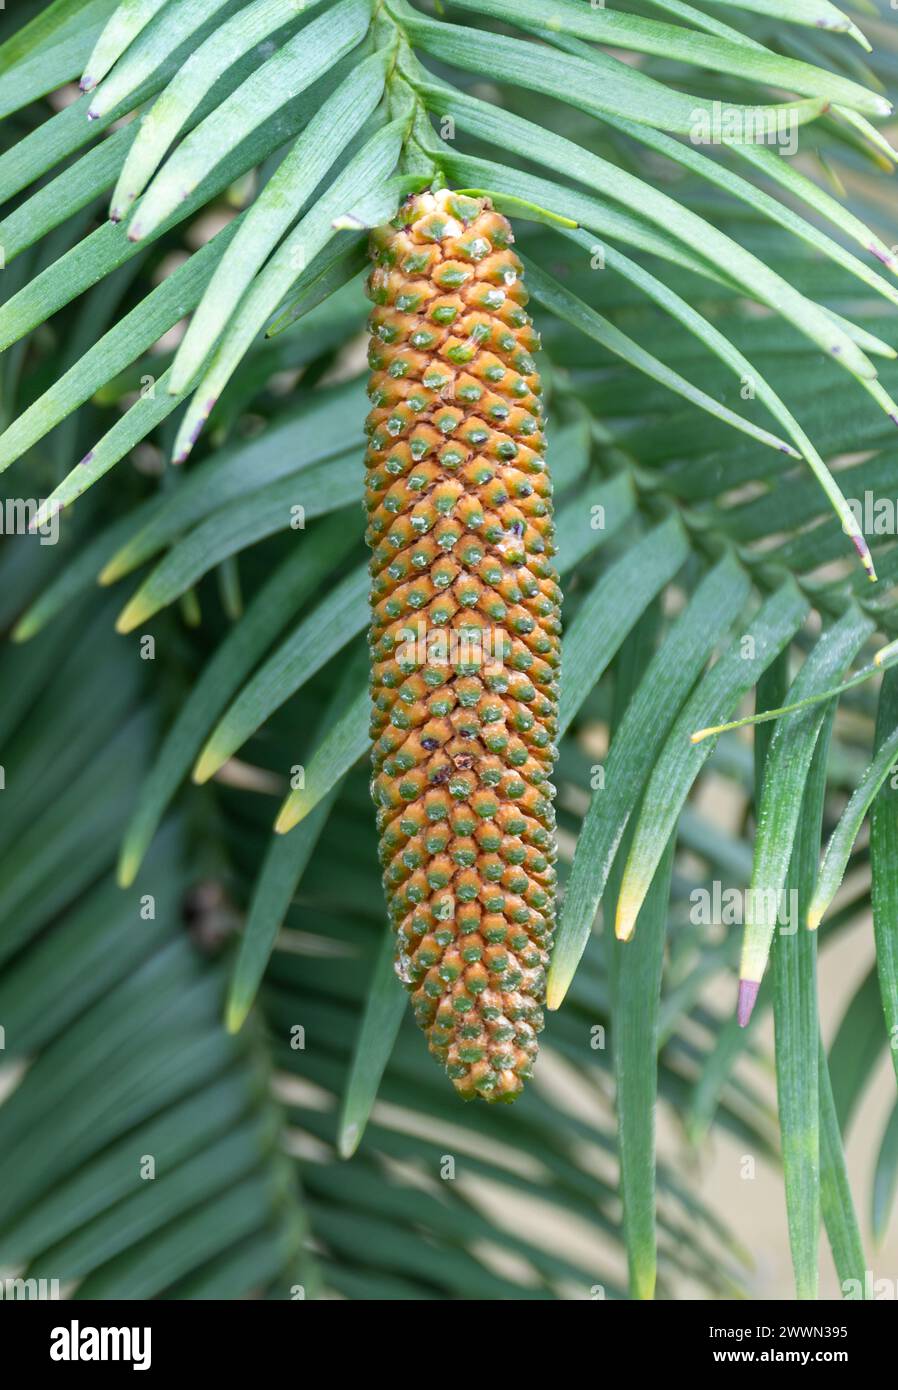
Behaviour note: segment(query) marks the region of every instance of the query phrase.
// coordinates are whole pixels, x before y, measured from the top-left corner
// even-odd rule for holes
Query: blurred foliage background
[[[843,13],[821,0],[796,0],[789,25],[767,3],[628,4],[585,39],[592,6],[566,0],[552,29],[531,5],[375,6],[353,41],[357,5],[308,5],[274,26],[275,4],[134,3],[150,22],[94,93],[76,86],[116,6],[104,0],[17,2],[0,14],[1,465],[9,468],[0,556],[0,965],[0,1268],[59,1280],[75,1298],[611,1299],[770,1296],[770,1253],[751,1237],[762,1185],[711,1189],[701,1173],[714,1150],[780,1167],[798,1295],[816,1295],[821,1217],[839,1282],[878,1269],[898,1179],[898,1107],[865,1126],[863,1205],[849,1183],[842,1145],[888,1057],[898,1021],[898,790],[864,773],[898,725],[898,680],[890,670],[798,715],[686,750],[691,728],[826,690],[898,636],[894,409],[898,227],[882,94],[898,90],[898,28],[887,0]],[[448,181],[528,201],[515,224],[542,335],[567,632],[557,814],[565,944],[534,1082],[513,1108],[461,1104],[427,1053],[392,974],[367,777],[366,575],[361,502],[365,412],[364,232],[437,167]],[[859,825],[872,802],[873,828],[847,840],[848,875],[818,932],[779,936],[750,1028],[733,1018],[741,932],[695,917],[695,893],[769,884],[795,889],[805,916],[825,839]],[[799,154],[696,148],[658,91],[700,101],[802,100]],[[321,105],[349,83],[352,110],[389,42],[392,63],[358,127],[276,226],[264,196]],[[108,221],[110,193],[160,90],[188,133],[156,174],[129,175],[143,229]],[[865,527],[880,579],[869,584],[819,482],[833,477],[846,497],[893,505],[891,530]],[[240,87],[315,23],[323,22],[321,75],[289,86],[305,57],[294,47],[268,110]],[[825,964],[849,943],[866,968],[819,1045],[817,935],[825,990],[839,986]],[[595,90],[613,90],[614,68],[655,79],[603,112],[562,62],[596,63]],[[203,106],[185,113],[167,85],[195,52],[210,64]],[[639,879],[644,896],[633,943],[614,942],[614,904]],[[604,190],[594,157],[672,199],[672,209],[639,203],[635,183]],[[247,281],[210,281],[228,243],[246,230]],[[790,86],[766,54],[810,66],[823,97]],[[46,499],[43,534],[14,534],[22,501]],[[207,46],[234,20],[245,44],[229,66]],[[499,37],[540,52],[516,84]],[[681,49],[620,18],[679,26]],[[539,124],[543,146],[513,123],[489,128],[485,111]],[[188,315],[202,302],[207,339],[184,339]],[[163,43],[173,9],[197,23]],[[744,633],[756,635],[758,659],[736,666]],[[824,330],[860,358],[823,350]],[[848,87],[879,95],[859,113]],[[855,19],[874,51],[852,42]]]

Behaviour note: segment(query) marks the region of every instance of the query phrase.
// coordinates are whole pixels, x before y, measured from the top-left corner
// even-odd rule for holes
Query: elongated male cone
[[[555,570],[550,482],[545,465],[539,378],[531,354],[537,348],[510,225],[487,200],[440,191],[409,198],[392,223],[372,233],[370,380],[366,499],[371,549],[373,798],[376,803],[386,895],[396,938],[396,966],[433,1051],[464,1098],[514,1099],[531,1072],[542,1022],[546,967],[555,918],[552,766],[556,752],[561,597]]]

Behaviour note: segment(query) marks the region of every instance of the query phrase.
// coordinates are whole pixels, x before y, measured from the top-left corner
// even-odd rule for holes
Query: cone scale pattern
[[[537,347],[510,224],[486,200],[443,191],[411,197],[391,224],[372,234],[370,379],[366,492],[371,550],[373,799],[376,803],[385,889],[396,940],[396,968],[431,1047],[462,1097],[512,1101],[530,1074],[537,1047],[554,913],[553,765],[560,655],[560,592],[555,570],[550,480],[546,471],[539,378],[531,354]]]

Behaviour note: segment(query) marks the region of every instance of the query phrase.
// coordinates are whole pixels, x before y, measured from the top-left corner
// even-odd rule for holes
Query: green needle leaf
[[[276,833],[286,834],[311,813],[333,787],[368,750],[370,743],[368,728],[370,705],[367,675],[357,678],[355,689],[348,694],[345,707],[315,751],[306,769],[303,787],[293,790],[282,805],[275,824]]]
[[[122,61],[116,63],[115,70],[92,92],[88,112],[88,120],[96,121],[105,117],[134,95],[141,85],[149,79],[164,62],[177,52],[221,10],[227,5],[228,0],[178,0],[177,4],[166,6],[158,22],[144,28],[129,45]]]
[[[606,233],[616,239],[612,210],[603,206],[594,198],[551,182],[524,174],[507,167],[448,153],[440,160],[447,169],[464,177],[474,172],[491,186],[539,201],[566,215],[591,232]],[[795,324],[797,328],[858,378],[875,378],[876,370],[826,312],[765,268],[760,273],[753,268],[751,274],[755,284],[754,297],[761,299]],[[566,236],[593,251],[593,242],[586,232],[567,231]],[[610,255],[606,247],[604,260],[614,268],[623,269],[624,254]],[[671,306],[674,296],[667,290],[663,298]],[[632,240],[632,227],[627,238]],[[641,283],[648,284],[648,276]]]
[[[850,35],[869,51],[870,46],[851,18],[828,0],[791,0],[787,11],[775,0],[712,0],[713,4],[727,6],[772,17],[787,22]]]
[[[294,551],[263,586],[202,671],[183,702],[174,721],[154,759],[125,832],[119,857],[118,880],[122,887],[131,885],[173,795],[188,772],[214,722],[278,634],[339,563],[355,541],[344,514],[314,524]]]
[[[142,396],[72,470],[39,507],[29,525],[35,532],[50,518],[79,498],[177,409],[183,398],[170,395],[167,388],[170,372],[165,372],[153,385],[153,390]]]
[[[175,444],[174,458],[181,463],[188,456],[221,393],[257,334],[262,330],[300,274],[335,236],[333,221],[357,201],[359,188],[384,181],[393,172],[401,150],[405,128],[405,121],[396,121],[379,131],[349,162],[326,192],[284,241],[251,286],[233,317],[208,369],[198,385]]]
[[[842,1131],[847,1133],[853,1117],[861,1105],[866,1090],[870,1085],[876,1068],[883,1055],[884,1045],[892,1041],[893,1035],[885,1036],[883,1028],[883,1019],[877,1006],[881,996],[880,967],[878,962],[869,971],[855,991],[844,1011],[829,1051],[829,1064],[836,1115]],[[893,1059],[896,1050],[891,1048]]]
[[[641,347],[610,322],[528,260],[526,264],[528,288],[536,299],[560,317],[648,376],[660,382],[695,405],[769,447],[774,448],[793,457],[800,457],[797,451],[778,437],[747,420],[714,399]]]
[[[821,831],[826,784],[826,764],[833,714],[830,709],[825,730],[818,739],[802,800],[801,815],[786,881],[786,890],[799,904],[794,920],[776,938],[773,951],[773,1002],[778,1105],[781,1131],[786,1202],[797,1299],[817,1299],[819,1286],[818,1257],[820,1214],[820,1154],[819,1033],[816,972],[816,940],[800,926],[813,880]],[[787,675],[784,667],[772,673],[781,689],[785,686]],[[765,778],[772,764],[769,756],[760,763]]]
[[[168,0],[121,0],[99,37],[86,65],[80,85],[83,92],[92,90],[111,69],[130,44],[164,6]]]
[[[283,310],[266,329],[266,337],[272,338],[280,334],[316,307],[330,299],[332,295],[367,268],[370,263],[366,238],[360,234],[354,239],[348,238],[325,249],[298,279],[283,301]]]
[[[639,936],[633,944],[614,943],[615,962],[613,1036],[622,1195],[632,1297],[642,1299],[654,1297],[656,1272],[655,1172],[655,1114],[657,1109],[659,1006],[675,840],[673,835],[661,858],[638,918]]]
[[[359,1146],[372,1111],[382,1077],[391,1054],[407,1007],[407,998],[396,977],[394,966],[394,942],[391,932],[386,932],[380,946],[354,1050],[340,1114],[337,1145],[341,1158],[350,1159]]]
[[[851,1191],[841,1134],[833,1098],[832,1087],[825,1051],[821,1040],[818,1044],[820,1117],[820,1186],[821,1208],[836,1269],[843,1291],[849,1278],[857,1280],[861,1288],[865,1288],[865,1273],[869,1267],[865,1255]]]
[[[852,81],[810,64],[786,58],[760,46],[748,48],[746,44],[602,7],[585,7],[576,0],[554,0],[548,12],[542,0],[450,0],[450,4],[551,34],[562,32],[616,48],[648,53],[745,78],[808,96],[819,96],[872,114],[889,115],[892,106],[881,97]]]
[[[786,582],[766,600],[741,639],[728,647],[701,682],[679,716],[655,764],[645,795],[619,892],[615,930],[619,939],[628,940],[664,847],[674,827],[691,788],[711,750],[711,745],[692,746],[688,735],[700,712],[730,708],[753,686],[761,674],[790,641],[808,613],[808,603],[791,580]]]
[[[186,61],[141,121],[136,141],[125,162],[113,195],[110,216],[114,221],[120,221],[147,184],[168,150],[186,126],[194,112],[225,71],[270,34],[297,17],[297,6],[290,0],[257,0],[247,8],[242,9],[215,30]],[[321,0],[309,0],[305,10],[311,10]]]
[[[416,81],[415,86],[434,114],[452,116],[463,128],[502,149],[519,144],[548,168],[562,167],[599,195],[614,197],[626,205],[636,207],[657,225],[675,232],[685,244],[701,246],[705,254],[719,264],[752,295],[757,293],[756,257],[708,221],[660,189],[560,135],[522,117],[441,84]],[[898,303],[898,289],[819,230],[746,181],[729,172],[694,149],[658,133],[626,125],[627,132],[746,201],[856,275],[893,303]],[[888,261],[887,247],[877,241],[875,250]],[[866,243],[874,234],[865,231]],[[617,128],[625,129],[625,123],[616,122]],[[776,279],[766,281],[773,288]]]
[[[293,633],[257,672],[216,726],[198,758],[193,775],[198,784],[207,781],[270,715],[364,627],[367,615],[368,574],[366,568],[357,568],[337,584],[308,617],[302,619]]]
[[[251,1009],[275,945],[276,939],[303,873],[308,865],[339,789],[335,787],[329,795],[290,838],[273,837],[254,886],[253,896],[229,990],[225,1018],[226,1030],[233,1035],[240,1031]]]
[[[647,606],[675,575],[688,556],[688,542],[679,517],[672,515],[635,543],[599,580],[586,595],[564,637],[563,654],[565,681],[562,686],[559,714],[559,735],[565,731],[623,641]]]
[[[548,1009],[557,1009],[563,1001],[590,936],[592,926],[618,848],[644,782],[683,703],[703,669],[719,639],[737,617],[749,595],[749,579],[731,553],[726,555],[698,586],[690,602],[656,652],[617,729],[605,765],[603,786],[594,794],[579,835],[571,875],[567,885],[547,983]]]
[[[361,417],[366,399],[359,383],[355,382],[315,394],[309,402],[285,419],[271,423],[270,428],[254,440],[222,449],[180,476],[178,487],[162,498],[146,524],[135,526],[127,541],[104,567],[99,580],[103,584],[114,583],[227,504],[249,498],[268,485],[332,459],[337,466],[341,456],[362,447]]]
[[[172,389],[177,392],[188,387],[227,324],[250,282],[339,154],[362,127],[379,100],[383,89],[385,70],[383,55],[374,55],[353,72],[314,115],[292,149],[249,210],[236,237],[196,311],[176,357],[172,371]]]
[[[589,113],[600,116],[605,112],[683,135],[693,134],[702,118],[714,120],[713,104],[707,100],[677,92],[632,67],[584,44],[588,58],[562,53],[551,48],[513,38],[426,19],[409,7],[396,5],[412,41],[426,53],[457,67],[566,101]],[[775,130],[777,121],[784,119],[801,124],[814,119],[824,107],[826,99],[816,98],[807,101],[749,108],[735,104],[731,108],[746,130],[757,120],[770,121]],[[853,95],[850,104],[871,114],[886,114],[891,109],[881,96],[867,93],[858,84],[848,83]],[[745,62],[746,50],[732,46],[738,61]]]
[[[871,833],[872,896],[876,965],[890,1055],[898,1079],[898,932],[895,927],[898,920],[898,791],[892,778],[886,778],[872,804]],[[876,756],[892,737],[898,722],[898,671],[892,669],[884,677],[880,693],[876,730]]]
[[[356,501],[358,494],[357,454],[352,454],[311,468],[254,491],[249,500],[231,503],[208,516],[202,523],[172,547],[124,607],[116,622],[116,630],[122,633],[130,632],[179,598],[218,563],[268,536],[292,529],[296,507],[302,509],[305,521],[335,511]],[[109,565],[100,579],[108,579]]]
[[[690,736],[692,742],[698,743],[709,737],[718,736],[722,733],[745,727],[759,725],[829,701],[877,676],[888,666],[898,660],[898,651],[892,652],[887,647],[877,654],[873,662],[842,682],[827,689],[793,702],[718,725],[695,731]]]
[[[575,228],[578,223],[551,210],[510,195],[493,193],[484,189],[460,189],[456,191],[459,196],[470,196],[475,197],[490,196],[497,210],[510,218],[517,220],[533,221],[551,227]]]
[[[6,265],[56,227],[65,222],[77,211],[88,206],[113,182],[120,165],[122,156],[129,148],[135,137],[135,128],[132,124],[119,129],[25,200],[0,223],[0,244],[4,249]]]
[[[835,479],[812,444],[761,376],[727,338],[679,296],[628,257],[611,247],[604,247],[606,265],[624,275],[697,336],[743,380],[755,381],[758,395],[782,423],[798,445],[856,549],[870,579],[876,579],[872,558],[862,529]],[[608,223],[608,214],[595,201],[562,187],[503,166],[449,153],[438,156],[442,167],[461,179],[473,179],[563,209],[584,227],[600,231]],[[837,347],[838,360],[857,376],[875,375],[875,369],[825,312],[804,299],[796,325],[813,339],[818,331],[807,317],[808,309],[812,320],[819,316],[828,351]],[[566,237],[579,243],[591,255],[595,248],[587,231],[567,231]],[[834,330],[850,346],[851,365],[843,355],[843,343],[833,343]],[[632,234],[621,233],[625,240],[632,240]]]
[[[136,242],[153,233],[199,186],[210,172],[253,131],[326,73],[365,36],[370,16],[370,0],[341,0],[333,9],[310,24],[261,65],[180,143],[143,196],[129,226],[128,238]],[[168,93],[159,100],[166,102]]]
[[[800,820],[802,799],[817,742],[827,714],[827,705],[819,704],[804,710],[793,720],[777,724],[770,740],[758,817],[751,888],[752,917],[745,928],[740,970],[740,1021],[748,1021],[777,925],[778,908]],[[853,605],[819,638],[789,692],[799,700],[827,689],[872,632],[874,624]]]
[[[854,843],[869,809],[888,775],[893,772],[898,749],[898,725],[879,744],[874,759],[865,771],[828,842],[807,916],[807,926],[814,931],[824,916],[837,892],[845,873]]]
[[[883,1135],[875,1169],[872,1197],[872,1212],[871,1217],[875,1241],[880,1245],[885,1237],[898,1188],[898,1103],[892,1110]],[[861,1282],[863,1280],[864,1262],[859,1265]]]
[[[146,351],[191,307],[198,302],[225,247],[236,229],[233,222],[221,231],[188,261],[182,264],[90,348],[88,352],[10,425],[0,438],[0,471],[5,470],[35,443],[88,399],[125,364],[133,361]]]

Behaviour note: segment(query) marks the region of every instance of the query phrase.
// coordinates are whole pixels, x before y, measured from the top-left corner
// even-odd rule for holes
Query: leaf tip
[[[179,436],[172,457],[172,463],[179,465],[186,461],[193,449],[209,418],[217,402],[217,397],[210,397],[202,408],[202,412],[189,429],[184,437]]]
[[[228,1001],[225,1014],[225,1029],[229,1035],[236,1035],[241,1029],[249,1013],[251,1003],[242,1002],[232,997]]]
[[[168,391],[170,395],[175,396],[179,395],[186,389],[189,379],[186,373],[180,365],[177,356],[172,366],[168,384]]]
[[[339,1136],[337,1146],[339,1155],[343,1159],[348,1159],[352,1157],[358,1148],[362,1135],[362,1127],[356,1122],[351,1122],[342,1127]]]
[[[865,538],[859,531],[851,533],[851,538],[868,578],[871,582],[876,583],[878,578],[871,553]]]
[[[295,827],[303,817],[300,808],[288,800],[281,809],[274,824],[274,832],[280,835],[285,835]]]
[[[622,942],[628,942],[633,936],[639,911],[645,894],[637,894],[631,891],[625,894],[622,890],[618,902],[615,923],[615,937]]]
[[[643,1268],[634,1271],[632,1278],[632,1294],[635,1299],[641,1301],[652,1301],[655,1295],[656,1277],[656,1268],[653,1260],[652,1263]]]
[[[54,502],[51,498],[46,500],[40,505],[28,524],[28,534],[34,534],[62,512],[62,504]]]
[[[104,587],[108,586],[117,581],[121,574],[116,558],[113,558],[99,573],[97,577],[97,583]]]
[[[871,243],[868,248],[871,253],[884,265],[889,269],[895,271],[898,267],[898,263],[893,255],[885,248],[876,243]]]
[[[122,610],[115,621],[115,631],[121,635],[127,635],[136,628],[149,611],[136,595]]]
[[[690,736],[690,743],[694,745],[698,744],[708,737],[713,736],[721,732],[723,726],[709,726],[693,732]]]
[[[331,224],[334,230],[362,231],[366,229],[367,223],[353,213],[344,213],[333,219]]]
[[[739,1027],[745,1028],[751,1019],[758,995],[761,982],[744,978],[739,981],[737,1008],[737,1019]]]
[[[229,1033],[234,1038],[246,1022],[253,1005],[253,997],[241,999],[232,993],[228,998],[224,1019],[225,1033]]]
[[[565,978],[559,971],[558,975],[550,968],[546,989],[546,1006],[549,1011],[556,1011],[564,1001],[571,981],[569,977]]]
[[[223,760],[217,755],[211,745],[207,745],[200,754],[195,764],[191,774],[192,781],[198,785],[203,785],[217,772],[222,765]]]
[[[117,868],[116,879],[118,886],[122,889],[128,889],[133,883],[140,864],[140,856],[135,850],[123,849]]]

